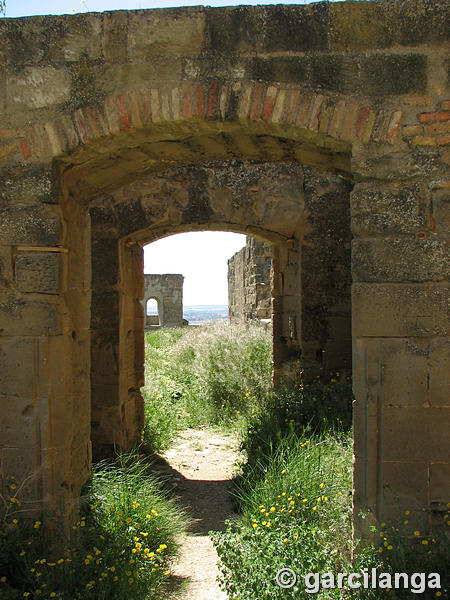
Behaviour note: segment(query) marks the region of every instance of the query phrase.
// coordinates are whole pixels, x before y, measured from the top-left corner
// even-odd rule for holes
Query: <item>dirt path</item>
[[[179,538],[182,545],[180,558],[171,569],[174,591],[171,600],[227,600],[227,595],[221,591],[216,579],[219,572],[217,566],[217,554],[208,535],[209,530],[224,530],[224,520],[232,516],[232,509],[228,492],[235,467],[235,461],[239,457],[237,440],[233,436],[205,429],[185,430],[173,445],[163,456],[165,464],[159,467],[164,475],[168,477],[182,505],[186,507],[194,522],[188,535]]]

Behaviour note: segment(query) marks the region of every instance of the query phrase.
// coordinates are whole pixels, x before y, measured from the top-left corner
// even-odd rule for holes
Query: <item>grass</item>
[[[352,436],[350,431],[313,430],[307,427],[302,433],[291,431],[279,440],[275,448],[257,460],[240,481],[235,493],[240,507],[239,519],[228,522],[225,533],[216,533],[212,536],[220,558],[221,582],[230,600],[277,599],[291,600],[309,597],[304,576],[310,573],[326,574],[359,573],[365,568],[390,573],[439,573],[442,578],[442,589],[424,590],[421,598],[448,598],[446,568],[450,559],[448,540],[444,537],[411,539],[413,532],[406,527],[400,528],[397,523],[383,524],[383,530],[377,533],[381,546],[364,544],[352,539],[352,495],[351,476]],[[406,590],[362,589],[318,589],[314,597],[321,600],[356,598],[367,600],[416,598],[417,594]],[[276,573],[285,567],[292,568],[298,577],[296,585],[289,589],[281,589],[276,582]],[[445,519],[450,522],[450,512]]]
[[[228,523],[225,533],[215,533],[213,538],[220,558],[221,582],[231,600],[274,599],[294,599],[310,597],[304,577],[309,573],[318,574],[359,573],[365,568],[390,573],[424,573],[438,572],[442,577],[442,589],[423,591],[422,598],[447,598],[446,566],[450,559],[450,546],[446,537],[426,538],[395,522],[383,525],[383,530],[374,533],[380,544],[373,545],[352,539],[352,461],[351,392],[350,381],[338,374],[325,383],[318,380],[281,389],[272,395],[265,411],[249,424],[241,444],[248,457],[237,480],[234,493],[240,512],[238,519]],[[403,600],[418,597],[406,590],[352,589],[317,588],[314,597],[320,600],[354,599],[375,600],[387,598]],[[276,582],[276,572],[285,567],[293,569],[297,576],[297,583],[292,588],[282,589]],[[445,519],[450,524],[450,512]]]
[[[290,567],[299,572],[326,572],[339,561],[348,561],[351,554],[351,507],[347,499],[351,493],[351,439],[349,435],[329,437],[314,434],[303,439],[292,432],[281,440],[267,462],[257,462],[236,491],[241,509],[241,515],[237,523],[229,523],[225,534],[215,534],[215,542],[222,564],[222,581],[231,598],[296,598],[301,591],[300,587],[290,591],[279,588],[275,581],[276,572],[284,567]]]
[[[104,600],[159,600],[165,598],[169,571],[168,566],[177,549],[176,536],[185,526],[186,519],[155,478],[148,474],[148,462],[135,452],[127,455],[120,455],[114,462],[103,462],[97,465],[84,491],[80,520],[72,528],[72,535],[66,546],[55,552],[48,549],[48,540],[41,533],[43,527],[41,521],[31,522],[20,519],[20,501],[15,494],[15,482],[10,483],[9,509],[4,516],[0,529],[0,599],[7,600],[22,598]]]
[[[161,330],[147,334],[145,445],[152,452],[164,451],[180,430],[204,424],[240,431],[241,449],[247,457],[235,482],[234,495],[239,513],[224,532],[212,534],[220,558],[221,580],[230,600],[296,599],[309,597],[303,577],[308,573],[329,574],[360,572],[365,568],[391,573],[440,573],[444,578],[450,560],[449,541],[445,536],[431,538],[410,529],[407,507],[401,507],[398,522],[384,523],[374,533],[375,545],[352,540],[352,481],[351,380],[338,373],[329,379],[271,389],[271,343],[269,335],[257,327],[217,325],[202,328]],[[56,555],[49,553],[45,539],[40,536],[43,524],[20,521],[19,486],[11,479],[0,531],[0,599],[43,598],[102,600],[161,600],[168,597],[167,582],[170,561],[176,552],[176,534],[183,529],[186,519],[148,470],[148,464],[136,452],[96,466],[83,496],[81,518],[73,527],[71,541]],[[320,588],[313,596],[319,600],[403,600],[419,597],[405,590]],[[291,567],[299,577],[295,586],[286,590],[277,585],[275,578],[279,568]],[[420,591],[420,598],[448,598],[448,581],[442,580],[442,589]],[[450,511],[443,516],[447,527],[450,523]]]
[[[209,326],[167,330],[163,329],[146,334],[146,384],[144,390],[146,417],[144,441],[149,451],[160,452],[165,450],[180,430],[190,427],[214,425],[239,429],[246,420],[248,415],[262,410],[271,388],[271,340],[269,334],[255,325],[237,326],[218,323]]]

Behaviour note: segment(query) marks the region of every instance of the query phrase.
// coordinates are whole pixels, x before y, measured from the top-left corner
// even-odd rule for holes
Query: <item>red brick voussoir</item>
[[[396,144],[403,116],[401,110],[374,110],[369,106],[357,103],[354,98],[327,95],[294,88],[284,88],[276,84],[251,83],[235,86],[214,79],[201,83],[183,81],[179,86],[159,88],[149,87],[129,90],[106,97],[100,107],[85,107],[77,109],[71,116],[62,114],[58,128],[51,128],[51,136],[45,123],[32,124],[17,144],[23,161],[47,159],[86,143],[90,140],[133,128],[144,127],[152,122],[187,120],[229,120],[256,121],[260,120],[307,129],[341,140],[366,144],[381,143]],[[449,110],[431,113],[421,113],[418,117],[419,123],[428,125],[447,122],[450,118]],[[445,126],[428,132],[436,134],[434,145],[446,143],[447,131]],[[232,111],[230,100],[232,93],[238,105]],[[381,131],[375,123],[384,123]],[[422,141],[418,138],[415,143],[432,143]],[[2,156],[10,156],[10,152],[4,152]]]

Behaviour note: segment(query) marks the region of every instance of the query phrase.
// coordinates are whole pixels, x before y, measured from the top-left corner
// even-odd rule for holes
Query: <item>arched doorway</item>
[[[273,263],[272,291],[274,380],[279,381],[284,377],[299,378],[301,371],[308,377],[335,370],[350,371],[351,365],[350,246],[349,203],[350,184],[341,178],[293,163],[279,163],[234,160],[208,162],[165,170],[159,174],[146,176],[108,195],[108,206],[96,207],[105,201],[103,196],[98,197],[91,211],[92,273],[100,272],[95,263],[124,265],[110,277],[121,284],[111,289],[104,280],[93,281],[93,289],[100,302],[110,293],[115,299],[111,302],[117,309],[114,317],[109,313],[107,323],[92,303],[91,319],[93,336],[91,367],[94,453],[100,456],[115,445],[125,447],[138,436],[142,420],[142,402],[139,389],[143,384],[143,319],[141,303],[143,298],[142,246],[171,233],[200,230],[226,230],[252,234],[272,245]],[[121,224],[129,222],[138,202],[149,209],[140,213],[137,231],[128,230],[125,237],[121,236]],[[169,221],[163,230],[153,220],[158,209],[170,213],[172,221],[180,220],[178,227]],[[102,330],[109,331],[114,324],[119,333],[115,347]],[[105,410],[103,379],[108,376],[108,411]],[[102,222],[107,213],[110,237],[106,240]],[[101,372],[104,364],[110,365],[113,360],[113,369]],[[148,227],[141,228],[147,218]],[[114,253],[108,260],[106,252]]]
[[[0,150],[4,198],[0,261],[2,352],[2,373],[30,374],[18,388],[14,376],[3,376],[6,413],[1,442],[3,474],[38,473],[30,495],[68,520],[76,510],[78,493],[90,469],[91,383],[94,374],[100,421],[108,424],[121,446],[128,447],[139,429],[142,304],[142,281],[135,276],[144,242],[177,232],[216,228],[252,234],[273,244],[278,276],[274,278],[274,368],[280,375],[296,361],[300,349],[314,361],[327,355],[322,346],[305,343],[301,266],[309,248],[305,241],[308,218],[290,193],[278,203],[249,192],[249,202],[235,202],[220,185],[207,198],[193,184],[171,200],[171,183],[142,195],[128,186],[172,169],[219,161],[258,161],[262,163],[296,163],[336,174],[351,182],[353,359],[355,403],[355,505],[372,511],[379,521],[394,508],[384,497],[387,487],[395,488],[402,503],[410,508],[421,531],[430,531],[432,513],[444,510],[448,487],[448,446],[431,441],[447,438],[445,382],[446,326],[445,202],[448,185],[448,137],[443,131],[449,118],[446,55],[446,2],[440,1],[427,8],[420,0],[403,3],[320,3],[312,6],[203,9],[157,12],[164,26],[155,26],[155,12],[86,15],[82,32],[76,19],[62,16],[64,27],[55,27],[56,45],[48,36],[48,19],[34,20],[32,41],[27,18],[11,24],[23,34],[5,38],[4,112],[8,124]],[[184,35],[163,38],[172,27]],[[370,36],[364,36],[366,22],[374,24]],[[323,337],[325,327],[314,330]]]

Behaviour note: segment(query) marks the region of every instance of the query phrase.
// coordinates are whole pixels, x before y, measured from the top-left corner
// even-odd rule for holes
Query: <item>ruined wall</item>
[[[181,327],[183,323],[183,283],[184,277],[180,274],[144,274],[144,293],[143,304],[146,320],[146,328],[155,323],[151,316],[146,314],[146,308],[147,302],[150,298],[154,298],[158,302],[159,325],[163,327]]]
[[[246,245],[228,260],[228,293],[229,315],[230,322],[249,321],[271,318],[271,247],[263,242],[247,236]]]
[[[324,345],[329,340],[346,340],[340,325],[348,314],[344,304],[329,306],[326,325],[327,279],[319,268],[320,291],[309,281],[322,241],[331,259],[335,233],[321,217],[322,208],[335,201],[337,225],[349,214],[352,233],[352,317],[355,451],[354,464],[355,516],[361,507],[379,523],[397,511],[396,501],[411,510],[410,524],[425,534],[431,533],[449,498],[449,402],[446,386],[448,370],[448,202],[450,182],[449,0],[382,0],[291,5],[130,11],[0,20],[0,327],[1,477],[35,475],[29,492],[37,510],[50,511],[68,522],[77,511],[77,496],[89,472],[91,445],[129,447],[139,439],[143,418],[143,277],[142,244],[172,233],[210,229],[238,231],[273,244],[272,306],[274,371],[279,377],[302,357],[314,368],[321,357],[334,356]],[[283,196],[271,195],[276,181],[253,188],[252,173],[233,169],[238,161],[293,164],[343,176],[351,186],[348,214],[343,201],[303,172],[300,184]],[[188,170],[208,161],[225,161],[229,167],[225,177],[210,178],[201,168],[191,179]],[[343,254],[330,274],[338,299],[347,290],[347,278],[338,278],[338,263],[347,264]],[[229,184],[241,173],[246,194],[233,194]],[[308,305],[308,286],[315,301]]]
[[[350,211],[349,195],[353,186],[344,180],[311,168],[302,168],[301,192],[308,218],[302,253],[300,288],[302,301],[301,342],[299,349],[299,366],[308,378],[342,371],[351,372],[351,246]],[[229,313],[231,321],[246,321],[271,318],[271,276],[272,254],[270,246],[248,236],[246,245],[228,261],[228,279]]]

